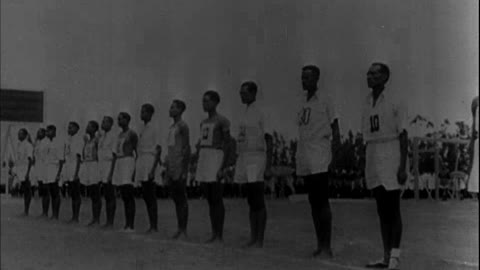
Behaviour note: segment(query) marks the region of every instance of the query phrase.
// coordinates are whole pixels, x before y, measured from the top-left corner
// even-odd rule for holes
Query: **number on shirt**
[[[204,127],[206,128],[203,128],[202,140],[208,140],[209,132],[209,130],[210,132],[209,127]]]
[[[307,125],[309,123],[311,112],[311,108],[303,108],[300,121],[301,125]]]
[[[370,116],[371,131],[372,133],[375,132],[379,131],[379,119],[378,115],[372,115],[374,116]]]
[[[125,137],[120,138],[117,142],[117,154],[123,155],[123,146],[125,141]]]
[[[240,130],[238,138],[238,142],[245,142],[246,138],[246,127],[243,125],[241,125],[240,128]]]

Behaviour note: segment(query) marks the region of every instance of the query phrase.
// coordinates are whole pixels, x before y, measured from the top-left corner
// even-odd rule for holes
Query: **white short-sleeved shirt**
[[[101,161],[111,161],[113,158],[113,153],[115,150],[115,136],[111,130],[108,132],[102,131],[100,134],[98,145],[98,160]]]
[[[19,141],[16,148],[15,163],[14,163],[16,167],[19,166],[28,166],[29,162],[28,160],[33,158],[33,148],[32,144],[25,139],[26,140],[20,141]]]
[[[144,125],[140,131],[139,135],[139,139],[137,149],[139,155],[144,154],[150,154],[155,155],[156,153],[156,149],[157,145],[160,145],[160,138],[157,126],[155,125],[150,121],[145,125]]]
[[[64,144],[60,143],[59,139],[54,138],[51,141],[49,138],[45,138],[46,144],[46,163],[49,164],[54,165],[58,165],[60,160],[63,160],[64,148]]]
[[[45,139],[40,140],[35,143],[34,150],[35,164],[37,165],[45,163],[48,150],[46,146],[47,142],[47,138],[43,138]]]
[[[374,107],[373,102],[373,98],[372,93],[368,95],[364,103],[362,117],[362,133],[367,144],[366,155],[366,167],[365,171],[367,188],[371,189],[379,186],[383,186],[388,190],[400,189],[401,185],[398,184],[397,177],[397,171],[400,165],[401,160],[399,138],[400,133],[407,128],[407,108],[392,98],[385,91],[380,94]]]
[[[230,128],[230,124],[229,120],[225,117],[217,113],[212,118],[208,118],[202,121],[200,125],[201,132],[200,143],[200,148],[222,149],[226,139],[224,135]]]
[[[237,153],[254,152],[263,152],[266,150],[265,135],[267,133],[271,133],[272,132],[267,115],[255,104],[257,103],[253,103],[247,106],[240,119],[239,124],[239,131],[237,139]]]
[[[64,148],[64,154],[65,162],[68,163],[72,163],[76,162],[77,158],[77,155],[82,156],[84,141],[82,137],[78,132],[76,135],[70,136],[67,137]]]
[[[299,133],[299,137],[296,155],[296,165],[297,175],[303,176],[326,172],[331,161],[331,140],[332,132],[331,125],[338,117],[332,100],[325,92],[318,92],[307,101],[306,96],[297,114],[297,122]]]
[[[367,143],[370,142],[387,141],[389,140],[398,139],[400,133],[407,128],[407,111],[405,106],[388,97],[390,96],[384,90],[377,99],[375,106],[373,106],[373,98],[372,94],[369,94],[366,99],[363,107],[362,122],[362,131],[364,138]]]
[[[169,130],[168,139],[168,150],[166,159],[167,171],[167,175],[175,180],[177,180],[181,175],[186,170],[184,162],[186,157],[185,155],[189,155],[188,151],[190,151],[189,136],[189,129],[187,124],[182,120],[181,120],[176,123],[172,124]]]
[[[86,134],[84,140],[85,138],[83,149],[82,161],[98,161],[98,136],[94,136],[93,138],[88,134]]]

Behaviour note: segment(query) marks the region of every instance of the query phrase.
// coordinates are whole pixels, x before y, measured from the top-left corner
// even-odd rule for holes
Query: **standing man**
[[[472,133],[469,148],[471,154],[469,155],[473,158],[470,161],[469,177],[468,186],[468,191],[475,194],[475,196],[478,196],[479,190],[479,167],[478,163],[479,157],[478,135],[479,119],[479,99],[477,95],[474,99],[471,106],[473,118],[472,125],[472,129],[471,127]]]
[[[139,134],[139,138],[137,150],[138,155],[137,157],[135,169],[135,180],[137,183],[141,182],[143,196],[146,206],[150,224],[150,227],[146,233],[158,232],[157,221],[158,217],[157,209],[156,184],[154,180],[156,167],[160,159],[161,149],[159,141],[159,134],[156,125],[152,124],[151,120],[154,113],[154,107],[150,104],[144,104],[141,108],[141,119],[144,123],[143,128]]]
[[[32,179],[38,183],[39,194],[42,199],[42,214],[40,217],[48,218],[49,198],[48,191],[48,187],[45,183],[46,179],[46,170],[47,166],[46,161],[47,154],[46,149],[47,151],[46,145],[47,139],[45,139],[46,134],[46,130],[43,128],[38,129],[36,139],[34,143],[34,153],[33,157],[34,161],[34,166],[32,170]]]
[[[121,192],[124,205],[125,217],[125,223],[124,232],[134,232],[135,205],[134,190],[134,182],[135,160],[138,138],[137,134],[129,128],[129,125],[131,118],[129,114],[125,112],[120,112],[118,118],[118,124],[121,129],[121,131],[117,138],[115,145],[115,150],[113,154],[112,169],[113,167],[113,178],[112,182],[114,186],[119,187]]]
[[[114,121],[112,117],[108,116],[104,116],[101,126],[102,131],[101,131],[98,142],[98,159],[99,177],[103,183],[106,209],[106,224],[102,227],[108,229],[113,227],[113,225],[116,207],[116,203],[115,188],[112,183],[113,165],[113,153],[115,150],[115,135],[111,131]]]
[[[28,132],[25,128],[21,128],[18,133],[18,143],[16,149],[16,153],[15,157],[14,166],[15,173],[21,182],[23,191],[24,201],[24,211],[23,215],[28,217],[29,210],[32,194],[32,189],[30,179],[30,172],[33,162],[33,147],[29,140],[29,136]]]
[[[72,217],[69,223],[79,223],[79,215],[81,203],[80,188],[79,172],[81,163],[83,143],[82,137],[78,133],[80,126],[75,122],[69,122],[67,131],[68,135],[64,148],[65,170],[64,176],[65,180],[69,182],[68,184],[72,201]]]
[[[406,109],[401,105],[385,91],[385,85],[389,79],[390,75],[389,67],[382,63],[373,63],[367,74],[367,85],[372,90],[365,100],[362,118],[362,130],[366,143],[366,165],[365,172],[367,188],[373,190],[377,205],[377,210],[380,220],[381,233],[384,250],[384,259],[367,264],[367,268],[380,268],[399,269],[400,245],[402,233],[402,222],[400,210],[400,199],[401,187],[407,181],[406,164],[408,145],[408,137],[406,129]]]
[[[184,102],[180,100],[174,100],[171,105],[169,112],[170,117],[173,118],[173,123],[170,127],[168,137],[168,151],[166,159],[166,182],[169,187],[170,194],[175,204],[177,220],[177,231],[173,237],[173,239],[178,239],[181,237],[187,238],[188,209],[187,194],[186,189],[189,161],[191,151],[190,146],[188,125],[182,120],[182,115],[186,109],[186,106]]]
[[[59,183],[64,161],[64,145],[60,143],[56,137],[56,127],[53,125],[48,125],[46,131],[46,137],[47,135],[46,144],[46,177],[45,184],[48,185],[48,194],[50,195],[49,199],[51,199],[52,205],[52,214],[51,219],[58,220],[61,201]],[[48,212],[48,199],[46,212]]]
[[[328,259],[333,257],[331,247],[332,215],[328,197],[329,193],[328,189],[329,185],[329,171],[336,159],[336,154],[340,144],[340,139],[338,119],[335,109],[331,100],[325,91],[318,91],[318,81],[320,77],[320,71],[317,66],[309,65],[302,68],[302,73],[301,77],[303,90],[306,91],[306,95],[298,114],[298,122],[299,136],[296,157],[296,165],[297,175],[303,177],[307,188],[311,211],[317,239],[317,249],[312,256]]]
[[[261,109],[256,104],[257,86],[255,82],[248,81],[241,85],[240,93],[241,101],[246,107],[242,114],[239,126],[239,133],[237,139],[238,158],[236,164],[234,182],[246,185],[247,200],[249,207],[249,215],[251,235],[250,240],[245,247],[263,247],[263,242],[267,216],[264,197],[264,178],[267,179],[271,177],[272,152],[273,148],[272,130],[270,129],[269,122]]]
[[[223,230],[225,214],[225,210],[223,200],[223,186],[221,181],[225,170],[227,166],[227,161],[229,154],[227,144],[230,136],[229,132],[230,124],[229,120],[223,116],[217,113],[216,109],[220,101],[220,97],[218,93],[214,91],[207,91],[203,96],[203,110],[208,113],[208,118],[202,121],[200,126],[201,132],[201,137],[198,146],[198,159],[196,175],[196,180],[202,184],[204,195],[208,202],[212,232],[212,236],[206,243],[212,243],[216,241],[223,242]]]
[[[98,159],[98,139],[97,132],[99,128],[98,122],[94,121],[89,121],[86,130],[85,140],[82,153],[83,161],[81,169],[81,175],[80,179],[81,183],[87,187],[87,190],[92,202],[92,219],[88,226],[98,225],[100,222],[101,205],[100,184],[101,181],[99,172]]]

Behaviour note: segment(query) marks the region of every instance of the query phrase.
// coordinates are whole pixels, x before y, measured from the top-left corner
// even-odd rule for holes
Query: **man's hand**
[[[217,181],[220,182],[221,182],[221,181],[224,177],[225,173],[224,169],[219,169],[216,176],[217,177]]]
[[[148,181],[150,181],[150,182],[154,180],[154,175],[155,175],[153,171],[150,171],[148,175]]]
[[[55,182],[57,182],[57,184],[60,180],[60,175],[57,175],[55,179]]]
[[[407,175],[406,171],[404,167],[400,166],[397,172],[397,180],[399,184],[404,185],[406,183],[408,175],[407,177]]]

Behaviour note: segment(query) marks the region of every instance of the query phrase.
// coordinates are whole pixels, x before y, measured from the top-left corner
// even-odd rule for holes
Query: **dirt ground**
[[[136,233],[119,232],[124,222],[122,201],[118,199],[115,229],[108,231],[98,228],[88,228],[84,225],[90,220],[90,201],[83,199],[81,214],[81,224],[75,225],[65,224],[71,214],[71,205],[68,199],[62,200],[60,221],[56,222],[37,218],[42,211],[38,197],[32,202],[31,217],[19,217],[23,207],[22,199],[1,195],[1,269],[115,269],[260,269],[264,270],[285,269],[362,269],[365,263],[382,255],[381,241],[374,200],[331,200],[334,222],[332,243],[335,255],[335,259],[323,261],[309,257],[315,246],[314,233],[307,201],[293,202],[286,200],[268,200],[268,219],[265,249],[244,249],[240,247],[248,240],[249,232],[247,204],[244,200],[226,200],[225,243],[212,245],[202,244],[209,236],[209,222],[206,202],[202,200],[190,200],[189,238],[187,242],[169,240],[176,227],[173,203],[168,200],[159,200],[159,218],[160,232],[152,235],[145,234],[148,222],[144,202],[138,198],[136,202],[137,210],[135,223]],[[437,202],[425,200],[420,201],[408,200],[402,202],[404,233],[402,247],[402,269],[478,269],[479,254],[479,203],[472,200]],[[104,221],[104,209],[102,209],[102,224]]]

